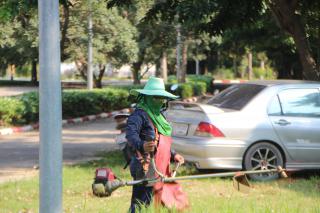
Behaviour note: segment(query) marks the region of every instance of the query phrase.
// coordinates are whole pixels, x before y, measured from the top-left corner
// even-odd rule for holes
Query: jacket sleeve
[[[140,138],[140,134],[143,123],[143,119],[138,113],[134,113],[128,118],[127,123],[126,134],[126,138],[130,144],[132,144],[134,149],[141,151],[143,151],[143,143],[144,143]]]

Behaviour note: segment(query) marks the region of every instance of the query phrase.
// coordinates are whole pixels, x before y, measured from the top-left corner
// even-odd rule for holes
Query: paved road
[[[118,132],[115,128],[115,123],[112,118],[102,119],[91,122],[87,122],[80,124],[70,125],[63,128],[63,164],[70,164],[95,158],[96,153],[105,150],[112,150],[117,148],[114,139]],[[11,179],[15,179],[24,176],[33,174],[38,172],[33,167],[38,165],[39,147],[39,131],[31,131],[33,132],[28,132],[5,136],[0,136],[0,183]]]

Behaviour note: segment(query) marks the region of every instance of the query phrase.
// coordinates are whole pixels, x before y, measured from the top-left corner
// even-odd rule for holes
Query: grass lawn
[[[237,191],[233,188],[231,178],[181,181],[184,191],[188,194],[190,202],[190,208],[186,212],[246,212],[286,212],[290,213],[311,212],[320,212],[320,176],[307,178],[291,178],[268,182],[256,182],[252,183],[253,187],[247,195]],[[103,154],[102,160],[89,162],[85,164],[64,167],[63,172],[63,210],[67,213],[79,213],[84,212],[88,213],[109,212],[127,212],[130,203],[131,191],[131,187],[123,187],[113,192],[112,197],[100,198],[93,196],[91,189],[95,168],[100,167],[111,167],[116,175],[124,179],[130,179],[129,171],[122,169],[124,163],[120,152],[111,152]],[[19,212],[38,212],[39,200],[39,187],[38,176],[28,180],[0,184],[0,213]],[[178,175],[185,174],[191,174],[196,171],[183,167]],[[144,212],[155,212],[154,208],[144,209]],[[159,212],[168,212],[165,208]]]

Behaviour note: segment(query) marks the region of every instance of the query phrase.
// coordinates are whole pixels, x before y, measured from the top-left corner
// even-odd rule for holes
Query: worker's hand
[[[174,161],[179,163],[181,166],[184,162],[184,157],[179,154],[175,154],[174,157]]]
[[[149,153],[154,151],[155,149],[155,145],[156,147],[155,142],[151,141],[148,142],[146,142],[143,144],[143,148],[146,153]]]

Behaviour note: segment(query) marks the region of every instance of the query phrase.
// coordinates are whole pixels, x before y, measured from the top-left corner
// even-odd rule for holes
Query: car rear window
[[[216,107],[230,109],[236,110],[240,110],[256,95],[266,87],[266,86],[262,85],[248,84],[236,84],[238,85],[233,85],[224,90],[220,93],[215,96],[207,102],[207,104],[212,105]]]

